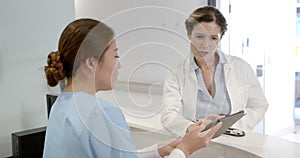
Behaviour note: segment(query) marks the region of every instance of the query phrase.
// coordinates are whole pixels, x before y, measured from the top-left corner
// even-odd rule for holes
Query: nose
[[[204,50],[208,49],[210,45],[209,42],[210,41],[204,41],[200,43],[199,48],[203,50]]]
[[[206,37],[200,44],[200,48],[208,49],[209,48],[215,47],[216,45],[213,40],[209,37]]]

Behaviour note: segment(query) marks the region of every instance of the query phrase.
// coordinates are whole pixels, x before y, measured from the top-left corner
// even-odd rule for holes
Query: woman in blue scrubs
[[[154,145],[155,150],[140,154],[137,150],[130,135],[130,130],[120,109],[116,106],[102,99],[95,97],[96,92],[108,90],[112,89],[118,76],[118,71],[121,67],[118,61],[118,49],[113,30],[103,23],[92,19],[79,19],[70,23],[64,30],[61,35],[59,42],[58,51],[49,53],[47,61],[48,66],[45,66],[45,73],[49,86],[56,86],[60,80],[67,79],[67,84],[63,91],[59,96],[53,106],[51,111],[46,133],[46,137],[43,158],[67,158],[65,157],[80,158],[87,157],[94,158],[111,158],[158,157],[163,157],[169,155],[169,157],[178,158],[185,157],[197,150],[208,145],[209,141],[222,124],[219,124],[207,131],[201,133],[202,127],[199,126],[192,131],[188,133],[181,139],[177,139],[166,145]]]

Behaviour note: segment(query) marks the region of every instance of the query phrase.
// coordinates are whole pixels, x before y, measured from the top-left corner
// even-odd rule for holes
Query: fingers
[[[219,115],[217,114],[211,114],[205,118],[207,118],[207,119],[211,120],[215,120],[219,118]]]
[[[202,130],[199,125],[198,127],[192,130],[183,137],[182,143],[180,143],[177,147],[181,149],[186,155],[188,155],[199,149],[204,148],[202,147],[207,147],[210,141],[216,132],[221,128],[222,124],[222,122],[220,122],[210,129],[203,132],[200,131]],[[202,123],[206,120],[204,120],[198,121]]]
[[[213,127],[206,131],[207,132],[206,136],[209,136],[207,137],[212,138],[216,132],[220,129],[223,123],[221,122],[218,123]]]
[[[213,120],[205,119],[201,119],[198,121],[202,123],[198,123],[200,124],[199,127],[201,128],[201,132],[204,128],[205,130],[205,127]]]
[[[186,133],[191,132],[189,131],[194,131],[196,129],[200,128],[200,132],[201,131],[213,120],[217,120],[215,119],[211,119],[203,118],[201,119],[197,122],[193,124],[190,125],[187,129]],[[224,117],[219,115],[214,114],[213,114],[211,118],[217,118]],[[203,134],[206,135],[206,133]]]
[[[225,117],[225,115],[223,114],[211,114],[205,118],[207,118],[207,119],[211,120],[215,120]]]
[[[205,119],[200,119],[199,121],[194,124],[197,125],[198,125],[198,126],[202,124]]]
[[[189,132],[194,130],[200,128],[200,126],[203,124],[201,123],[203,122],[199,121],[197,122],[193,124],[192,124],[187,128],[186,133],[190,133]]]
[[[226,117],[226,115],[222,114],[221,116],[220,114],[218,119]]]

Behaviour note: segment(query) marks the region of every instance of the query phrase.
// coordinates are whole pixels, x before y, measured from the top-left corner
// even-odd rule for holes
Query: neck
[[[217,54],[213,55],[212,57],[208,58],[195,58],[195,61],[199,68],[201,69],[205,68],[206,69],[215,68],[219,61],[219,58]]]
[[[84,83],[91,83],[87,81],[75,81],[71,79],[73,78],[69,78],[67,82],[67,84],[63,91],[66,92],[83,92],[93,95],[97,94],[96,93],[95,87],[91,85],[87,85]]]

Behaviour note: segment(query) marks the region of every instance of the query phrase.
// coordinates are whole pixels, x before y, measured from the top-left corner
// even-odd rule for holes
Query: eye
[[[212,36],[211,39],[214,40],[219,40],[219,37],[215,36]]]
[[[202,39],[205,37],[203,35],[199,35],[195,37],[198,37],[196,38]]]

